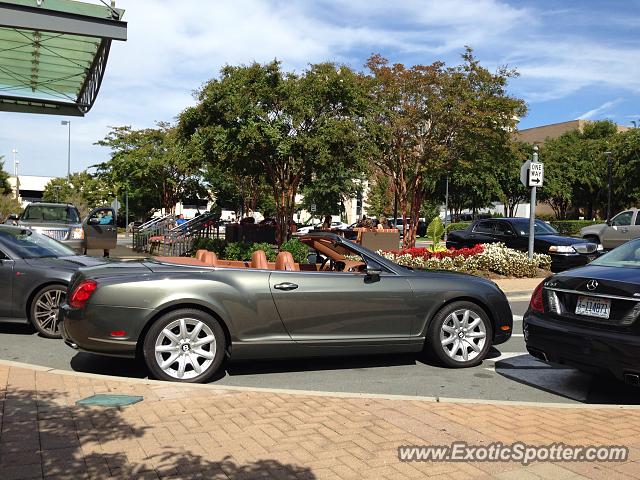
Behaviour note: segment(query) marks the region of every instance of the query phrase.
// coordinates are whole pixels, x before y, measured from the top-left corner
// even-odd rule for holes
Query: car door
[[[504,243],[507,247],[522,250],[528,248],[527,242],[517,235],[516,231],[508,221],[495,221],[495,236],[497,241]]]
[[[111,208],[107,207],[101,207],[93,210],[87,217],[83,223],[83,227],[85,238],[85,248],[90,249],[97,249],[108,250],[115,249],[117,242],[117,231],[115,211]]]
[[[7,317],[12,316],[14,312],[13,301],[13,289],[14,267],[14,261],[6,255],[0,245],[0,317]]]
[[[382,340],[392,338],[405,338],[410,336],[412,324],[419,314],[410,285],[405,277],[391,273],[382,272],[377,280],[362,273],[275,271],[270,274],[270,286],[273,298],[282,320],[292,338],[296,341],[317,341]]]
[[[636,210],[634,213],[634,217],[635,217],[632,223],[629,228],[630,238],[631,239],[633,239],[640,238],[640,210]]]
[[[610,222],[610,226],[606,227],[602,235],[602,242],[604,250],[614,248],[624,243],[630,239],[630,228],[633,218],[634,211],[624,211],[615,216]]]

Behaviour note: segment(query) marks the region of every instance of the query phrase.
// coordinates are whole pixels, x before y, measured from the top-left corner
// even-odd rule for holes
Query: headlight
[[[71,238],[75,240],[83,239],[84,237],[84,233],[83,228],[73,228],[71,232]]]
[[[560,253],[576,253],[576,250],[571,246],[552,246],[549,248],[549,252]]]

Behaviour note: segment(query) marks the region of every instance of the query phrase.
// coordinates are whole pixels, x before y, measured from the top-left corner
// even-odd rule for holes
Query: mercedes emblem
[[[593,279],[587,282],[586,286],[589,291],[592,291],[596,289],[598,285],[598,284],[597,280],[593,280]]]

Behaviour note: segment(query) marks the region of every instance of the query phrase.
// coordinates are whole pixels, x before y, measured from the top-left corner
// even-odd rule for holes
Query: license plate
[[[589,316],[608,319],[610,315],[611,300],[607,299],[584,296],[578,296],[575,313],[579,315]]]

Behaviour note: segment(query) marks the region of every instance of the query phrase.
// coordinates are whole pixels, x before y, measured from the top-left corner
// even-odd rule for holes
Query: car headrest
[[[268,269],[268,264],[266,255],[263,250],[257,250],[252,253],[250,267],[257,269]]]
[[[202,261],[204,260],[204,256],[206,255],[207,251],[206,249],[198,249],[196,253],[195,258]]]
[[[291,253],[287,251],[283,251],[277,254],[275,265],[275,270],[294,271],[298,271],[299,269],[295,262]]]
[[[218,260],[216,255],[214,252],[206,251],[206,252],[201,260],[203,262],[208,266],[212,266],[214,267],[218,265]]]

